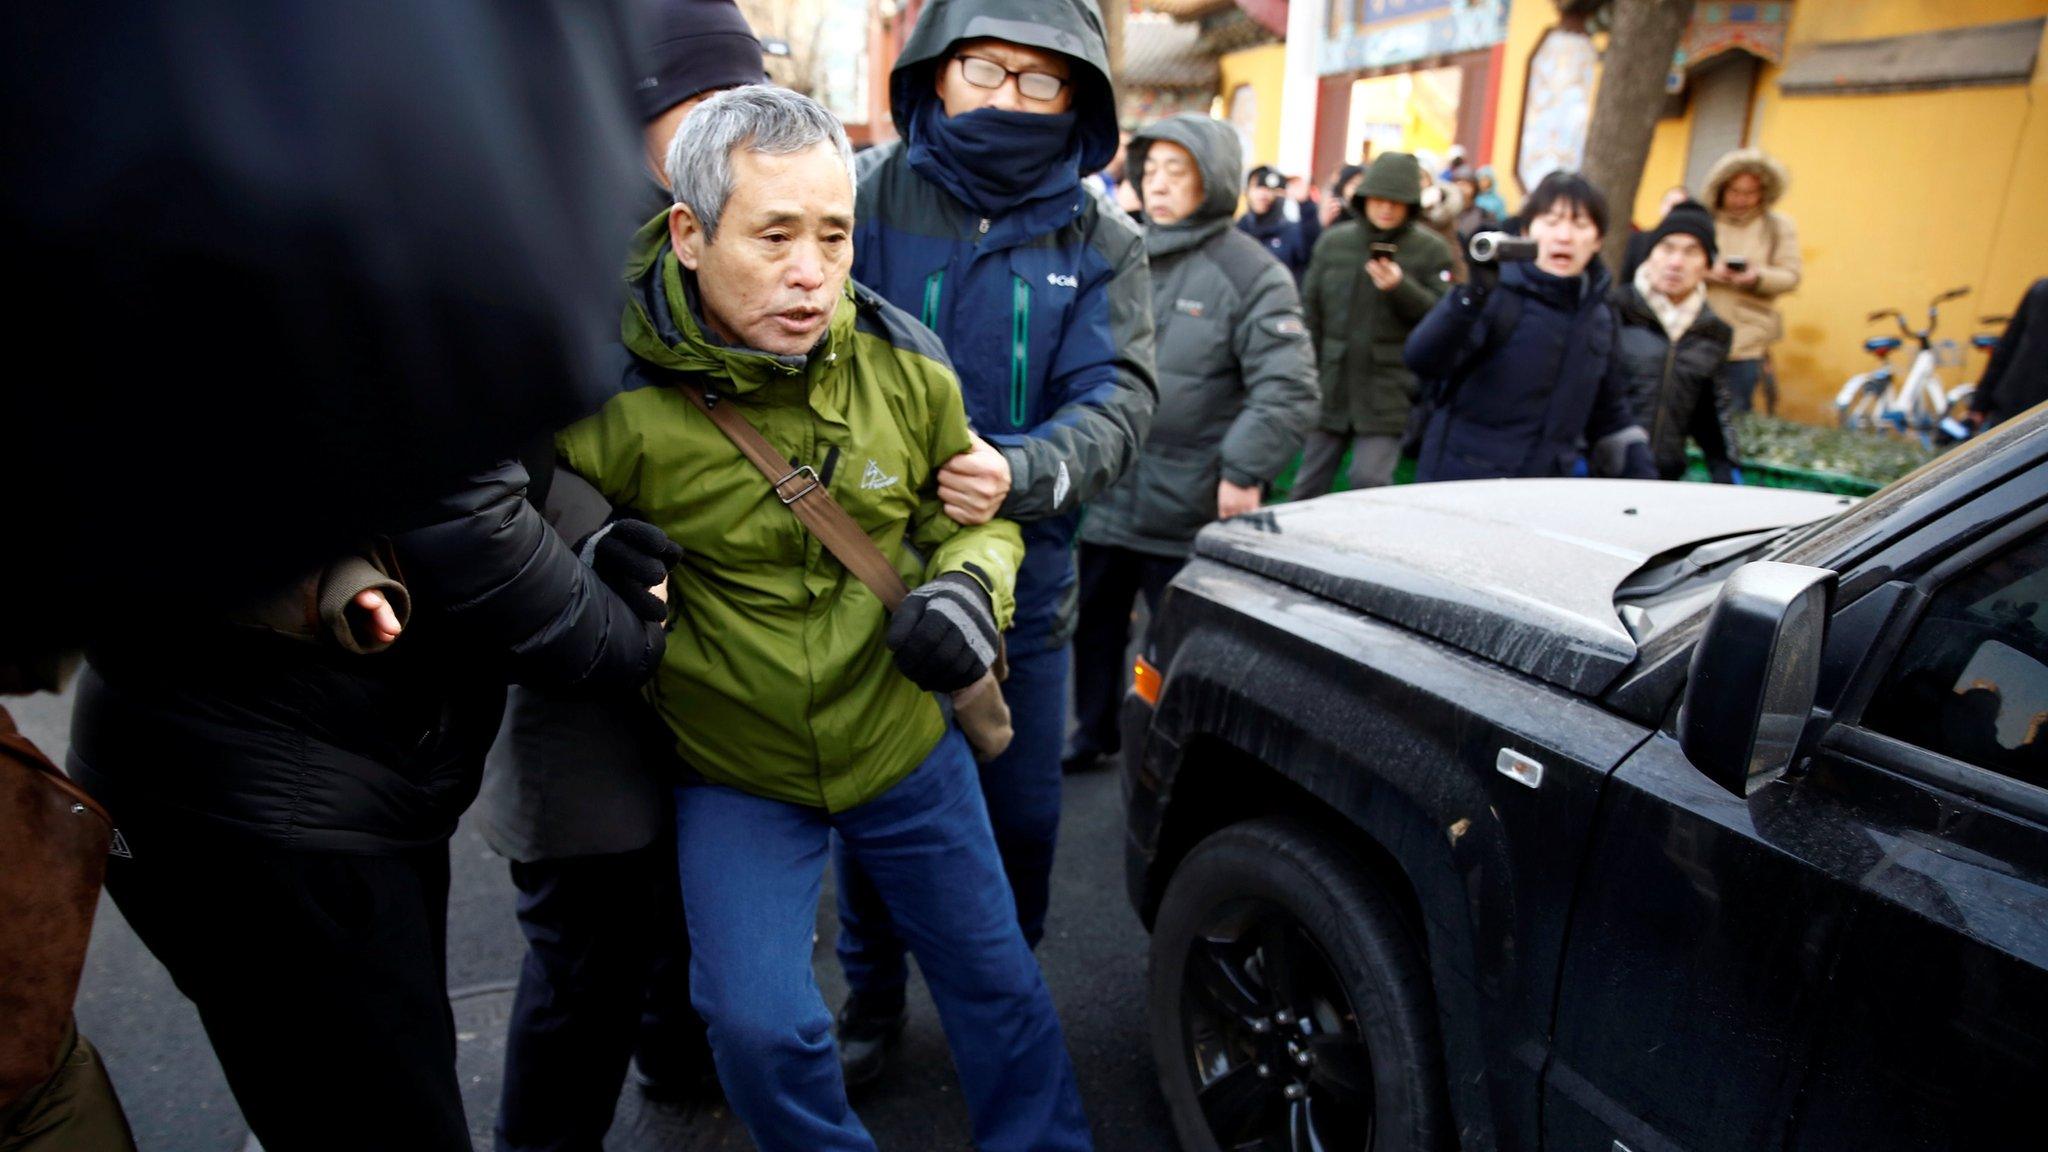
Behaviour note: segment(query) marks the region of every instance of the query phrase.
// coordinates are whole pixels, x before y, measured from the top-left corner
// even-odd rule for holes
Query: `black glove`
[[[1660,478],[1647,442],[1635,441],[1627,445],[1621,476],[1632,479],[1653,480]]]
[[[998,634],[989,596],[978,582],[963,573],[948,573],[911,591],[891,619],[885,641],[894,653],[896,664],[906,677],[927,691],[953,692],[976,682],[991,668],[996,658]]]
[[[1483,262],[1467,257],[1468,278],[1468,286],[1479,296],[1490,292],[1497,287],[1500,277],[1500,264],[1496,261]]]
[[[654,525],[637,519],[618,519],[594,533],[576,548],[578,553],[616,594],[643,619],[655,622],[665,621],[668,607],[647,589],[664,582],[668,573],[681,559],[684,551]]]

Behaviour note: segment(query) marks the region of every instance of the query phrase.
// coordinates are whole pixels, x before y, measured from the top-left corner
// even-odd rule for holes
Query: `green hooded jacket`
[[[1376,158],[1351,200],[1357,217],[1332,226],[1318,241],[1302,284],[1303,314],[1316,350],[1322,396],[1319,428],[1339,435],[1399,435],[1405,431],[1418,386],[1402,355],[1407,336],[1449,288],[1454,256],[1449,244],[1418,222],[1422,187],[1420,167],[1412,155],[1385,152]],[[1393,243],[1404,280],[1390,292],[1378,291],[1364,267],[1374,243]],[[1375,228],[1366,217],[1364,200],[1369,196],[1410,204],[1409,218],[1389,231]]]
[[[687,551],[668,581],[672,634],[649,693],[687,763],[706,780],[777,800],[842,811],[879,796],[914,770],[943,735],[945,722],[936,700],[899,673],[884,640],[887,613],[874,595],[842,566],[775,496],[766,479],[673,383],[685,376],[739,407],[758,431],[793,463],[811,466],[913,587],[946,572],[966,572],[989,591],[999,626],[1009,625],[1022,542],[1017,526],[1005,520],[964,528],[943,515],[936,493],[938,466],[971,445],[961,392],[939,343],[914,320],[850,281],[822,342],[806,357],[783,357],[721,344],[705,332],[688,301],[693,293],[668,243],[665,216],[651,221],[636,237],[621,336],[633,359],[626,390],[556,440],[561,461],[613,501],[652,521]]]

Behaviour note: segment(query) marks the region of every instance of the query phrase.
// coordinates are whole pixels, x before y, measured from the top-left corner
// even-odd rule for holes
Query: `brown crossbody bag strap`
[[[677,386],[764,476],[779,499],[820,542],[893,613],[910,591],[894,566],[862,528],[831,495],[814,469],[807,465],[791,468],[774,448],[733,405],[688,379],[677,379]],[[995,667],[978,682],[951,694],[956,720],[981,761],[987,761],[1005,750],[1014,735],[1007,706],[998,683],[1008,675],[1006,655],[999,636]]]
[[[63,1054],[109,853],[116,833],[105,809],[70,780],[18,730],[7,710],[0,706],[0,927],[0,1002],[7,1015],[0,1027],[0,1114],[46,1083],[56,1071]]]

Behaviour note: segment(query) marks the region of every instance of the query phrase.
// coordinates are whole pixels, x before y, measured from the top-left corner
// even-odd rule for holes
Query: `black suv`
[[[2048,1090],[2048,483],[2048,408],[1956,450],[1865,501],[1751,488],[1579,480],[1446,483],[1332,496],[1211,526],[1163,602],[1123,714],[1129,894],[1152,933],[1149,1018],[1162,1085],[1184,1148],[1692,1150],[2043,1147],[2033,1091]]]

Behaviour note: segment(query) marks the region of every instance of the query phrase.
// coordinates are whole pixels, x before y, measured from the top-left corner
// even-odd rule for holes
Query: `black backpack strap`
[[[1429,392],[1429,404],[1438,407],[1448,405],[1473,367],[1489,358],[1500,350],[1511,336],[1520,319],[1523,302],[1519,293],[1498,288],[1491,292],[1483,306],[1478,322],[1485,326],[1484,338],[1478,349],[1461,359],[1450,374],[1437,382]]]

